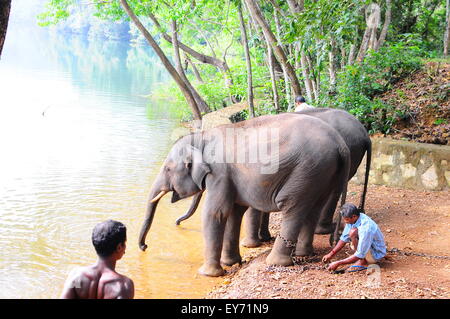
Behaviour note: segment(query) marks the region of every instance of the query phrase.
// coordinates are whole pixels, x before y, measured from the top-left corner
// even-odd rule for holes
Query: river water
[[[175,226],[174,221],[189,206],[189,199],[171,205],[169,196],[161,200],[147,240],[149,247],[145,253],[138,250],[137,239],[144,214],[148,191],[171,145],[180,120],[170,116],[163,105],[155,105],[143,96],[155,89],[158,83],[167,81],[168,77],[158,59],[148,48],[132,47],[126,43],[102,41],[90,41],[74,35],[55,35],[38,27],[24,28],[12,22],[8,30],[8,35],[0,62],[0,298],[58,298],[69,271],[75,267],[89,265],[97,260],[90,240],[92,230],[96,223],[109,219],[121,220],[128,228],[127,254],[118,262],[117,269],[134,280],[137,298],[199,298],[221,280],[196,275],[203,260],[203,246],[199,213],[180,226]]]

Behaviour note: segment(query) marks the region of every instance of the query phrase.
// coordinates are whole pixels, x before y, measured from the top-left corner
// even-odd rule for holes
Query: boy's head
[[[296,105],[297,104],[305,103],[306,101],[304,97],[302,96],[296,96],[295,101]]]
[[[108,257],[117,252],[117,259],[121,258],[125,252],[126,244],[126,227],[121,223],[117,221],[111,220],[107,220],[96,225],[93,230],[92,235],[92,242],[99,257]]]
[[[341,207],[340,212],[341,215],[345,223],[350,224],[354,224],[358,219],[360,215],[360,211],[355,205],[350,203],[346,203]]]

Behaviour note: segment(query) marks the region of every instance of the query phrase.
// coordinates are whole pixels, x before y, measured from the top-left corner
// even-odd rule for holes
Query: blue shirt
[[[363,213],[360,213],[358,220],[353,224],[346,224],[340,239],[345,242],[350,242],[351,240],[349,236],[349,233],[352,228],[358,228],[358,246],[354,255],[359,258],[363,259],[370,250],[374,259],[378,260],[382,258],[386,255],[386,247],[383,236],[378,226],[370,217]]]

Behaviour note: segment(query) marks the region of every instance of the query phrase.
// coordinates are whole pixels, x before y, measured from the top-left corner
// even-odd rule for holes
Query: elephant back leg
[[[261,216],[261,220],[259,230],[259,237],[262,242],[266,242],[271,240],[272,238],[269,230],[270,214],[268,213],[262,213]]]
[[[239,249],[239,241],[242,218],[244,214],[248,207],[246,207],[235,204],[233,211],[229,216],[226,223],[222,250],[221,257],[220,261],[222,265],[231,266],[237,263],[241,263],[242,260]]]
[[[313,244],[314,234],[317,227],[318,221],[324,208],[328,203],[327,199],[329,199],[333,195],[328,192],[319,197],[315,203],[312,207],[310,211],[305,214],[302,222],[297,240],[295,255],[298,256],[309,256],[314,254]]]
[[[315,204],[308,201],[303,201],[298,206],[282,210],[283,215],[282,219],[280,232],[276,238],[272,249],[266,259],[266,264],[273,265],[288,266],[293,265],[292,255],[293,255],[297,242],[300,231],[304,222],[305,217],[307,217]]]
[[[340,195],[339,193],[333,192],[328,198],[320,213],[320,217],[315,230],[315,234],[329,234],[333,232],[335,227],[334,228],[333,220],[334,212],[335,212]]]
[[[262,214],[259,210],[249,207],[244,216],[245,221],[244,222],[244,226],[245,236],[242,242],[242,246],[249,248],[259,247],[262,243],[259,237],[259,231],[261,222],[261,218]]]

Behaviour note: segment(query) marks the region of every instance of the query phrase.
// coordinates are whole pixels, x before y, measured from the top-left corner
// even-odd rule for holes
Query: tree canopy
[[[189,106],[194,118],[200,119],[202,114],[242,100],[253,100],[253,93],[258,101],[255,114],[275,113],[290,110],[295,95],[303,94],[311,105],[344,108],[359,117],[369,130],[385,130],[385,123],[373,114],[381,108],[389,109],[376,99],[376,94],[388,89],[396,80],[420,67],[422,58],[443,56],[448,40],[448,1],[436,0],[344,0],[340,1],[320,0],[135,0],[48,0],[45,12],[38,16],[42,25],[57,24],[89,13],[90,18],[130,26],[126,30],[132,40],[145,39],[160,56],[179,90],[178,103]]]

